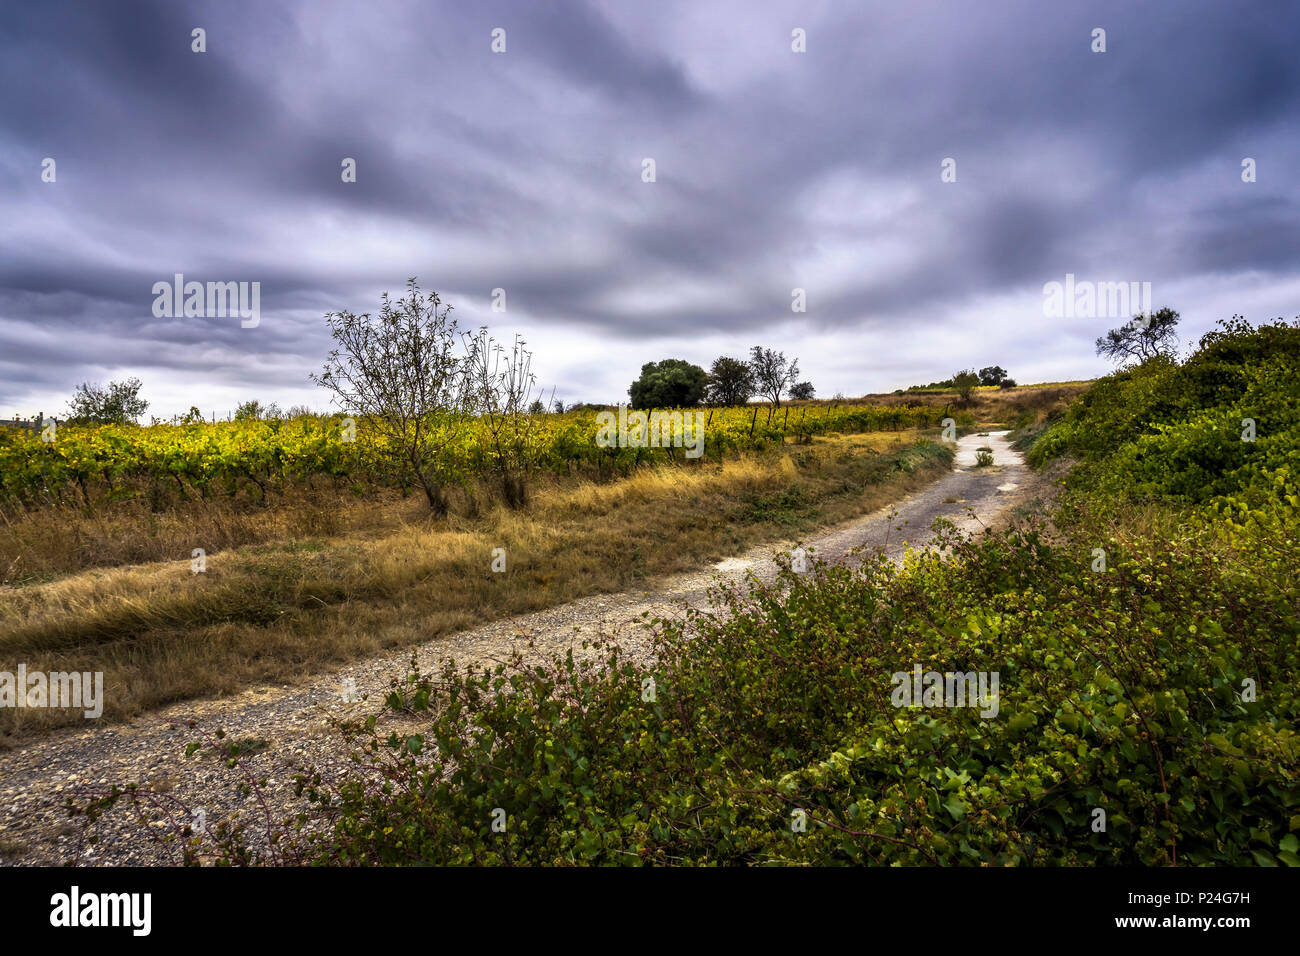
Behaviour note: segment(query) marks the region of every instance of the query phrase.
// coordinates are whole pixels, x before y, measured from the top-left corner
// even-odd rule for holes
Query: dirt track
[[[239,797],[234,788],[244,777],[217,759],[184,756],[185,744],[198,738],[187,722],[196,719],[209,729],[224,728],[230,739],[266,741],[265,749],[248,759],[250,769],[271,779],[266,792],[279,818],[299,808],[289,789],[294,766],[301,760],[336,767],[345,753],[324,714],[372,712],[374,700],[388,691],[390,677],[406,674],[410,651],[348,664],[298,688],[260,687],[223,700],[180,703],[117,726],[61,731],[0,756],[0,863],[49,865],[69,861],[78,842],[62,808],[65,797],[116,783],[148,782],[192,808],[202,808],[209,822],[228,812],[261,814],[254,797]],[[616,637],[633,657],[644,655],[643,619],[680,614],[684,604],[705,605],[709,585],[754,574],[762,580],[775,576],[774,555],[795,543],[783,541],[725,560],[710,570],[656,581],[656,589],[590,597],[536,613],[492,623],[420,646],[417,653],[422,669],[437,670],[441,661],[490,663],[532,640],[540,653],[556,652],[594,636]],[[897,561],[907,549],[927,546],[934,519],[943,517],[969,532],[998,523],[1010,507],[1024,501],[1036,482],[1000,432],[962,437],[951,474],[879,512],[838,525],[803,542],[819,558],[837,563],[858,547],[879,547]],[[139,824],[119,814],[102,824],[100,845],[81,853],[80,863],[94,865],[167,863],[167,851],[142,835]],[[975,468],[975,450],[985,444],[994,450],[994,467]],[[363,696],[360,702],[344,701],[344,688]]]

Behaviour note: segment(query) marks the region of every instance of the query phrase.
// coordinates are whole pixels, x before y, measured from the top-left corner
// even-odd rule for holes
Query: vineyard
[[[206,499],[244,494],[262,498],[291,486],[324,482],[360,488],[402,484],[382,466],[387,457],[381,430],[366,420],[355,421],[337,415],[176,425],[57,426],[50,437],[34,430],[0,427],[0,506],[30,509],[69,504],[90,505],[144,497],[156,508],[172,496]],[[773,409],[767,406],[707,409],[702,462],[789,441],[807,441],[820,434],[936,427],[950,413],[942,407],[839,405]],[[530,416],[516,434],[524,436],[528,466],[557,474],[603,478],[626,474],[642,463],[685,461],[681,448],[598,447],[596,409]],[[445,448],[447,471],[468,484],[490,468],[490,437],[477,419],[459,421],[456,441]],[[959,424],[971,416],[956,413]]]

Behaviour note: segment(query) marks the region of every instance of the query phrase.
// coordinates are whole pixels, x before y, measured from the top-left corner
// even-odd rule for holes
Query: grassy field
[[[753,545],[868,512],[931,480],[949,468],[950,451],[912,432],[828,437],[699,468],[654,466],[612,483],[551,480],[524,513],[498,507],[483,515],[430,519],[421,499],[389,493],[379,500],[357,500],[347,495],[301,495],[263,509],[242,500],[195,513],[78,516],[74,533],[58,535],[49,515],[32,516],[37,528],[9,528],[4,534],[46,544],[46,562],[65,571],[53,581],[0,590],[0,669],[104,671],[109,721],[174,701],[234,691],[259,681],[291,681],[326,666],[396,646],[410,646],[484,621],[552,606],[586,594],[619,590],[661,574],[694,569]],[[231,545],[210,551],[205,573],[192,573],[190,560],[149,561],[76,571],[77,549],[67,542],[97,540],[123,559],[169,552],[193,540],[196,530],[224,532]],[[0,710],[0,728],[8,741],[75,719],[62,710]],[[507,572],[493,574],[490,565],[494,548],[506,549]]]

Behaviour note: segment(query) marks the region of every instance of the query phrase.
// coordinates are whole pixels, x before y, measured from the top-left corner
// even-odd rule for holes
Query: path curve
[[[183,702],[107,728],[59,730],[0,756],[0,864],[52,865],[72,859],[78,842],[62,805],[67,796],[131,781],[150,782],[215,820],[226,812],[259,813],[255,798],[236,793],[242,775],[217,760],[184,757],[185,745],[196,737],[188,722],[196,719],[209,729],[223,728],[231,739],[266,740],[268,748],[247,760],[254,772],[269,776],[267,795],[282,817],[302,807],[291,795],[293,768],[303,759],[323,767],[342,767],[346,753],[325,715],[368,713],[389,688],[389,678],[407,673],[410,650],[346,664],[295,687],[262,686],[219,700]],[[538,654],[560,652],[597,636],[617,638],[632,658],[647,657],[643,620],[681,615],[685,606],[706,607],[709,588],[719,582],[743,580],[749,572],[766,581],[776,576],[775,554],[790,550],[793,540],[754,548],[702,572],[676,575],[654,582],[654,588],[587,597],[535,613],[504,619],[426,643],[416,651],[425,672],[437,671],[447,657],[462,665],[503,660],[512,648],[534,643]],[[817,558],[838,563],[858,547],[878,547],[897,562],[908,548],[924,548],[933,537],[932,522],[942,516],[966,532],[997,523],[1011,506],[1023,501],[1031,476],[1003,431],[967,435],[958,440],[953,470],[930,485],[874,513],[845,522],[803,540]],[[171,862],[163,848],[142,837],[133,820],[105,818],[97,846],[80,852],[80,863],[92,865],[145,865]],[[993,450],[994,466],[976,467],[976,450],[984,445]],[[363,699],[353,704],[342,700],[345,686]]]

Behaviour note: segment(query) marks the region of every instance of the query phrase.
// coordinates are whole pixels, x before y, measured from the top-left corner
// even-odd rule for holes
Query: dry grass
[[[378,497],[360,498],[345,491],[314,491],[295,487],[266,505],[249,498],[224,498],[209,502],[195,500],[183,502],[161,513],[154,513],[141,501],[123,501],[86,510],[78,507],[46,508],[20,515],[0,513],[0,585],[19,585],[49,581],[63,575],[95,567],[112,567],[186,558],[200,545],[210,553],[240,546],[280,540],[304,540],[395,529],[403,513],[399,494],[382,489]],[[420,504],[412,498],[406,510],[418,514]]]
[[[872,510],[931,480],[948,467],[945,454],[932,455],[910,474],[890,468],[916,434],[892,433],[816,440],[814,444],[703,466],[646,469],[616,483],[556,482],[542,486],[527,513],[495,509],[474,519],[462,514],[434,521],[412,499],[383,502],[316,501],[314,507],[338,508],[334,535],[301,535],[313,525],[307,500],[281,505],[304,513],[285,516],[268,507],[262,528],[247,527],[259,542],[209,548],[206,573],[191,573],[189,551],[208,543],[192,531],[175,560],[81,571],[53,581],[0,590],[0,670],[14,671],[21,660],[32,671],[104,671],[105,719],[116,720],[178,700],[236,691],[257,682],[290,682],[339,662],[421,642],[491,619],[536,610],[594,593],[620,590],[657,575],[697,568],[762,541],[787,536]],[[0,709],[0,742],[80,719],[79,713],[53,709]],[[175,546],[178,527],[163,522],[151,547]],[[507,572],[489,570],[493,548],[506,548]],[[131,546],[104,532],[112,554],[132,554]],[[197,532],[230,522],[230,515],[214,515]]]
[[[1007,389],[995,387],[979,387],[972,393],[970,406],[962,406],[958,394],[954,391],[910,392],[898,395],[892,394],[869,395],[854,401],[865,401],[872,404],[895,405],[967,407],[982,426],[996,426],[1013,427],[1028,411],[1042,417],[1055,408],[1066,406],[1076,397],[1091,386],[1092,382],[1082,381],[1019,386]]]

